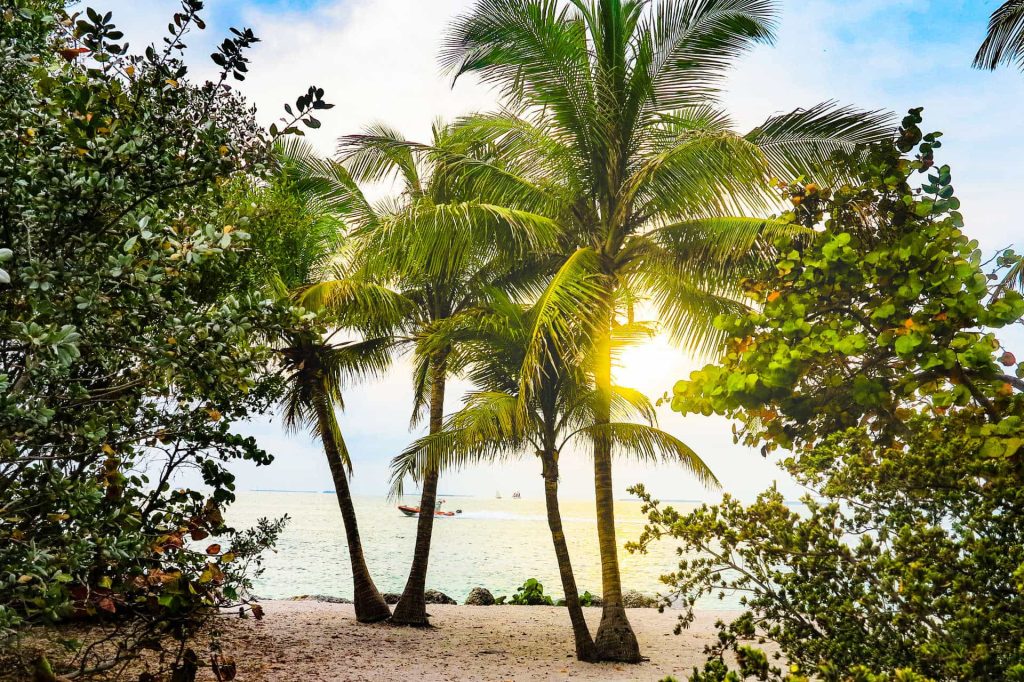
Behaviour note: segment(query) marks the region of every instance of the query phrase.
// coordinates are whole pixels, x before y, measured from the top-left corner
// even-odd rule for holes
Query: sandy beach
[[[238,661],[238,679],[255,682],[287,680],[359,681],[400,680],[471,680],[494,681],[521,680],[659,680],[670,674],[681,678],[704,660],[703,647],[714,640],[714,622],[732,614],[720,611],[701,612],[695,625],[678,636],[671,633],[678,613],[660,613],[655,609],[631,609],[628,614],[648,661],[639,665],[583,664],[574,658],[569,620],[565,608],[509,606],[428,606],[435,627],[425,630],[387,625],[359,625],[355,620],[352,606],[310,601],[262,601],[265,613],[263,621],[227,617],[222,621],[224,650]],[[595,630],[602,610],[588,607],[586,616]]]

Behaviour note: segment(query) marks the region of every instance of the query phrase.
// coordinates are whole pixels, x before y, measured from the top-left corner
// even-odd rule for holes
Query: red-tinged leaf
[[[999,361],[1003,366],[1010,367],[1016,364],[1017,362],[1015,355],[1008,351],[1001,356]]]
[[[191,538],[195,541],[200,541],[207,538],[210,534],[206,531],[200,528],[196,528],[191,531]]]
[[[96,605],[101,609],[110,613],[116,613],[116,607],[114,601],[109,597],[104,596],[97,600]]]
[[[206,553],[209,555],[215,555],[220,553],[221,549],[221,545],[215,543],[210,545],[206,549]]]
[[[78,48],[67,48],[58,50],[58,54],[68,61],[72,61],[81,55],[89,52],[88,48],[80,47]]]

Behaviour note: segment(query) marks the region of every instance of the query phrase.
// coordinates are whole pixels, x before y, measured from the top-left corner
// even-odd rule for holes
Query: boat
[[[415,517],[419,515],[420,511],[420,507],[415,507],[403,505],[399,505],[398,508],[405,516],[411,517]],[[437,516],[453,516],[458,512],[451,512],[439,510],[435,510],[434,515]]]
[[[513,499],[521,499],[521,495],[519,491],[515,491],[512,496]]]

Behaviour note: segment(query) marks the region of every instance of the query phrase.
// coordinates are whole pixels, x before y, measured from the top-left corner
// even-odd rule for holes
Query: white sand
[[[700,613],[692,627],[678,636],[672,634],[678,613],[660,613],[655,609],[630,609],[628,614],[647,662],[637,665],[580,663],[574,657],[570,622],[565,608],[552,607],[498,606],[483,607],[429,605],[433,628],[419,629],[382,624],[364,625],[356,623],[352,606],[308,601],[264,601],[265,618],[261,621],[226,617],[222,620],[224,653],[235,657],[238,664],[238,679],[247,682],[289,680],[301,681],[458,680],[659,680],[668,674],[684,679],[694,666],[703,666],[703,647],[715,640],[714,622],[736,614],[712,611]],[[600,608],[586,608],[586,615],[593,633],[600,619]]]

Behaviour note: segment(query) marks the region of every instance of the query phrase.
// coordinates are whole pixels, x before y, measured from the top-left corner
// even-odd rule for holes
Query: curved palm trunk
[[[611,441],[606,432],[595,438],[594,462],[597,526],[602,569],[603,608],[602,617],[595,640],[599,660],[634,663],[642,661],[637,640],[627,618],[622,602],[622,593],[615,534],[614,503],[612,479]],[[595,424],[600,425],[610,423],[610,404],[612,387],[611,372],[611,343],[610,326],[607,326],[598,340],[595,374],[595,382],[598,395],[595,418]]]
[[[566,603],[572,624],[574,635],[576,656],[579,660],[591,662],[598,660],[593,639],[584,617],[572,569],[570,557],[562,525],[558,499],[558,470],[557,455],[549,450],[542,455],[543,473],[545,484],[545,499],[548,523],[554,546]]]
[[[435,470],[424,475],[422,488],[413,561],[405,588],[392,616],[392,623],[424,627],[429,626],[428,616],[425,602],[425,586],[436,503],[439,472]],[[446,363],[442,357],[431,361],[431,385],[429,433],[433,434],[441,430],[443,423],[443,409],[446,375]]]
[[[354,593],[353,600],[357,621],[367,623],[383,621],[390,617],[390,610],[375,585],[367,567],[361,544],[354,507],[340,450],[340,443],[336,442],[337,425],[333,410],[326,400],[319,400],[316,407],[320,428],[321,438],[328,461],[345,528],[353,578]]]

